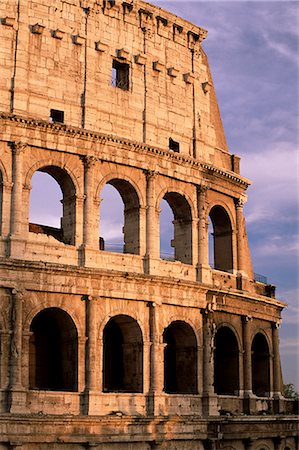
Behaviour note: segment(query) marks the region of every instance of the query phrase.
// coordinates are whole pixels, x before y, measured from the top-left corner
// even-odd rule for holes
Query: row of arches
[[[41,168],[33,175],[31,182],[29,224],[29,231],[51,235],[58,240],[71,245],[75,244],[76,226],[76,188],[69,174],[59,167],[46,166]],[[114,178],[108,181],[102,190],[99,197],[99,249],[120,253],[140,254],[140,212],[141,204],[138,192],[128,180]],[[180,261],[187,264],[192,264],[192,250],[193,240],[192,221],[195,217],[189,201],[184,194],[176,192],[166,192],[159,203],[159,231],[160,259]],[[233,249],[232,236],[233,230],[231,218],[227,210],[221,205],[214,205],[209,212],[209,226],[207,231],[209,238],[209,264],[216,269],[229,272],[233,271]]]
[[[31,334],[29,348],[29,385],[31,389],[41,389],[69,391],[78,391],[78,334],[72,318],[64,311],[58,308],[48,308],[38,313],[33,320],[30,328]],[[103,392],[143,392],[143,357],[144,345],[142,331],[136,320],[127,315],[116,315],[107,322],[103,332]],[[191,325],[179,319],[170,323],[163,333],[164,355],[164,392],[171,394],[198,394],[198,347],[196,334]],[[233,331],[227,326],[222,326],[217,330],[215,338],[214,365],[214,384],[215,392],[220,395],[238,395],[240,389],[239,346],[237,339]],[[268,343],[264,335],[259,331],[252,340],[252,375],[253,393],[259,396],[269,395],[270,389],[270,356]]]

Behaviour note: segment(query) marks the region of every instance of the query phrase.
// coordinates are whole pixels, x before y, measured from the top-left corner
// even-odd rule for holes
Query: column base
[[[7,248],[6,252],[8,256],[14,259],[24,259],[25,251],[26,241],[20,237],[18,236],[12,235],[8,237],[7,242]]]
[[[7,391],[7,396],[8,412],[13,413],[24,413],[28,412],[27,405],[27,392],[22,388],[17,388]]]
[[[98,415],[101,408],[100,407],[99,391],[90,391],[86,390],[81,394],[80,405],[81,414],[84,415]]]
[[[95,249],[90,247],[83,244],[80,248],[78,257],[79,261],[79,265],[83,267],[91,267],[95,266],[95,262],[97,258],[99,251],[99,249]]]
[[[244,391],[243,404],[243,408],[244,414],[248,415],[255,414],[256,410],[256,397],[253,393],[252,391]]]
[[[273,410],[275,414],[279,414],[285,412],[285,399],[280,392],[275,392],[273,395]]]
[[[218,416],[219,414],[218,407],[218,403],[217,396],[214,394],[204,394],[202,397],[202,412],[203,416]]]
[[[209,285],[212,284],[212,276],[211,267],[208,265],[198,265],[197,268],[197,281],[201,282],[200,283]]]
[[[152,416],[160,416],[165,414],[165,399],[163,395],[154,392],[150,392],[147,397],[146,405],[147,415]]]
[[[144,273],[149,274],[159,274],[159,267],[160,259],[157,259],[149,256],[145,256],[143,260]]]

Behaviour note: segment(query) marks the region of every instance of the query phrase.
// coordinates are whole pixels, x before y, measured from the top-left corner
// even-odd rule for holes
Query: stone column
[[[197,188],[197,199],[198,221],[198,280],[203,283],[208,283],[211,281],[210,276],[211,276],[209,263],[208,234],[207,198],[207,194],[209,187],[205,185],[198,185]]]
[[[203,312],[203,394],[202,398],[203,404],[203,415],[207,416],[212,415],[218,415],[217,400],[214,390],[214,345],[215,325],[213,319],[213,313],[205,309]]]
[[[97,350],[97,304],[97,297],[87,296],[86,298],[87,306],[86,311],[87,317],[86,316],[87,327],[87,341],[86,364],[86,386],[89,391],[93,391],[97,390],[98,385],[96,365],[95,363]]]
[[[2,200],[0,203],[0,208],[2,205],[2,209],[0,212],[0,234],[4,235],[8,235],[10,232],[10,226],[11,204],[11,199],[12,195],[13,183],[11,182],[6,182],[2,180]],[[0,195],[1,197],[1,192]]]
[[[12,150],[13,170],[13,187],[12,191],[11,212],[11,224],[10,231],[12,235],[16,236],[20,236],[22,233],[23,202],[22,200],[23,186],[22,176],[23,155],[26,145],[19,143],[15,142],[11,142],[10,146]]]
[[[281,383],[281,367],[280,363],[279,340],[279,324],[279,322],[272,323],[272,335],[273,357],[273,399],[274,397],[273,408],[275,413],[279,414],[282,410],[283,404],[282,406],[283,397],[281,393],[282,388]]]
[[[246,198],[242,198],[235,199],[236,215],[236,220],[237,242],[237,270],[240,275],[246,276],[246,264],[244,252],[244,234],[245,236],[244,228],[244,224],[243,207],[246,201]]]
[[[97,298],[89,295],[82,298],[86,303],[85,311],[86,317],[86,335],[85,358],[85,396],[83,412],[85,414],[95,414],[93,398],[95,395],[95,391],[99,391],[98,368],[98,362],[97,353],[99,350],[97,347]]]
[[[146,176],[146,265],[145,270],[147,273],[151,273],[151,262],[150,264],[152,258],[158,258],[157,249],[157,226],[155,202],[155,181],[157,173],[153,171],[146,170],[144,172]]]
[[[149,386],[148,409],[148,415],[153,415],[158,414],[157,401],[157,395],[161,395],[162,391],[161,366],[162,362],[160,356],[160,339],[158,331],[158,321],[159,307],[156,303],[152,301],[148,303],[149,311],[149,323],[150,345],[150,374],[149,372],[150,380]]]
[[[279,322],[278,324],[277,322],[272,324],[272,332],[273,354],[273,385],[274,395],[280,396],[281,394],[281,373],[280,362],[279,341],[279,335],[278,331],[279,327]]]
[[[6,331],[2,330],[1,332],[0,330],[0,343],[1,347],[0,348],[0,386],[3,387],[7,388],[9,385],[9,367],[10,347],[11,335],[11,331]]]
[[[88,247],[94,247],[99,248],[98,242],[95,242],[94,229],[94,208],[93,189],[94,167],[96,160],[96,158],[92,156],[85,156],[81,159],[83,160],[84,168],[84,209],[83,232],[83,244]]]
[[[249,414],[253,411],[255,404],[252,398],[253,397],[252,388],[252,363],[251,340],[250,325],[251,321],[251,317],[247,316],[242,316],[243,338],[243,372],[244,382],[243,380],[244,392],[243,396],[244,398],[244,413]]]
[[[24,292],[13,289],[11,295],[11,326],[12,332],[10,350],[10,360],[9,365],[10,369],[9,384],[9,390],[8,407],[10,412],[24,412],[25,402],[24,389],[22,385],[22,331],[23,327],[22,322],[22,313]]]
[[[30,374],[29,372],[30,368],[29,363],[30,365],[30,339],[33,334],[33,332],[28,331],[30,332],[24,333],[23,332],[22,341],[22,365],[21,369],[22,379],[22,386],[28,389],[30,380]]]
[[[22,343],[22,315],[23,297],[23,293],[14,289],[12,291],[12,336],[11,341],[10,364],[10,387],[13,389],[18,389],[22,387],[21,369]]]

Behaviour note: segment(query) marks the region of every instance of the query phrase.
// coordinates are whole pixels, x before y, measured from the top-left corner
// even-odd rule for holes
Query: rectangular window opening
[[[169,150],[176,152],[179,152],[180,150],[180,146],[179,142],[175,141],[171,138],[169,138]]]
[[[65,123],[64,122],[64,111],[52,109],[50,111],[50,118],[51,122]]]
[[[125,63],[122,63],[116,60],[113,60],[112,71],[112,77],[111,82],[112,86],[117,87],[123,90],[129,90],[129,64]]]

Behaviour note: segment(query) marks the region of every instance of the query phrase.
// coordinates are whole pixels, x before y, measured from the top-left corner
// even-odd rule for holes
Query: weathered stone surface
[[[250,182],[240,175],[239,157],[228,152],[207,58],[201,47],[206,31],[152,5],[142,2],[54,0],[5,0],[0,3],[1,74],[0,83],[0,419],[1,449],[18,448],[23,450],[97,448],[102,450],[197,449],[296,449],[296,417],[292,416],[292,403],[283,399],[277,328],[285,303],[275,299],[275,287],[254,279],[242,209]],[[60,228],[29,223],[31,180],[36,171],[46,172],[59,183],[63,196],[63,215]],[[124,253],[108,252],[98,230],[101,225],[101,190],[108,183],[117,189],[124,202]],[[163,198],[174,212],[173,230],[174,261],[164,260],[160,253],[160,206]],[[210,266],[208,252],[208,221],[214,227],[214,268]]]

